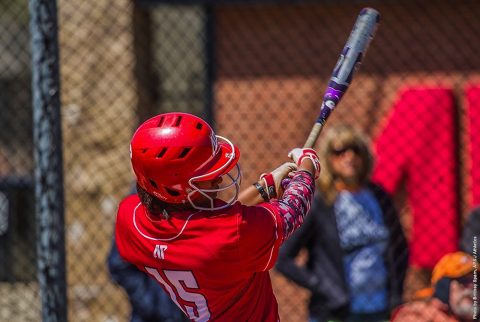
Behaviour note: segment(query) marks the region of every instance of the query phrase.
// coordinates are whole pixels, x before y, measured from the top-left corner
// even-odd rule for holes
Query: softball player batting
[[[158,115],[144,122],[134,134],[131,143],[131,163],[137,179],[138,193],[123,200],[119,206],[116,225],[116,241],[121,256],[158,281],[171,298],[192,321],[279,321],[278,308],[268,272],[274,265],[281,244],[299,227],[310,208],[315,187],[314,182],[320,171],[320,164],[316,153],[311,149],[294,148],[288,155],[295,163],[286,163],[269,173],[263,174],[258,182],[239,194],[241,173],[238,165],[239,149],[227,139],[216,135],[207,123],[194,115],[183,113],[167,113]],[[291,180],[283,189],[281,181],[287,177]]]

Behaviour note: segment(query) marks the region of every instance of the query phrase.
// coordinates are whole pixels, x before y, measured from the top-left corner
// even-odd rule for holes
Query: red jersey
[[[281,199],[256,206],[244,206],[238,202],[225,209],[213,211],[186,211],[173,213],[169,219],[153,219],[149,214],[136,195],[128,197],[122,201],[118,211],[116,229],[116,242],[121,256],[158,281],[173,300],[192,321],[248,321],[275,322],[279,320],[277,303],[272,288],[268,271],[274,266],[281,243],[303,222],[303,218],[310,208],[314,189],[313,177],[305,171],[299,171],[292,180]]]

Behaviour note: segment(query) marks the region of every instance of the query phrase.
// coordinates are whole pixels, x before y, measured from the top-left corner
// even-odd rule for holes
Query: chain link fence
[[[216,128],[218,134],[228,137],[242,150],[243,187],[255,181],[260,173],[275,167],[291,148],[302,145],[314,122],[329,76],[361,8],[371,5],[382,14],[380,26],[349,91],[325,128],[342,123],[352,124],[365,132],[372,142],[376,160],[373,179],[393,195],[409,245],[409,263],[403,298],[408,301],[419,290],[429,285],[431,270],[443,254],[457,249],[464,222],[475,205],[480,205],[480,130],[480,61],[479,57],[480,3],[476,1],[321,1],[234,1],[98,1],[58,0],[64,174],[66,260],[69,321],[128,321],[130,308],[124,291],[111,281],[106,268],[106,258],[111,245],[117,204],[130,191],[134,179],[129,162],[129,140],[136,126],[148,117],[160,112],[185,111],[204,117]],[[42,318],[36,267],[33,177],[34,172],[31,67],[28,4],[24,1],[0,1],[0,321],[37,321]],[[309,293],[275,271],[271,272],[283,322],[306,321]]]

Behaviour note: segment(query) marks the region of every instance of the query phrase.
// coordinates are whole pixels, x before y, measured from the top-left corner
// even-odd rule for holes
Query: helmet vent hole
[[[176,127],[178,127],[180,125],[182,118],[182,116],[178,116],[174,125]]]
[[[149,180],[150,184],[156,189],[158,189],[158,187],[154,180],[150,179]]]
[[[174,190],[167,187],[165,187],[165,189],[171,196],[175,197],[180,195],[180,193],[179,192]]]
[[[163,148],[157,156],[157,158],[162,158],[165,153],[166,153],[167,149],[166,147],[164,148]]]
[[[196,128],[196,129],[201,130],[203,127],[204,126],[200,123],[197,123]]]
[[[158,125],[156,126],[161,127],[163,125],[164,121],[164,116],[162,116],[159,121]]]
[[[191,148],[185,148],[181,153],[178,158],[180,159],[183,158],[190,152]]]

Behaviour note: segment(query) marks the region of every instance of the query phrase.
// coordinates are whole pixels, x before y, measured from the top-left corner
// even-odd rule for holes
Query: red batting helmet
[[[229,140],[216,135],[210,126],[203,119],[187,113],[172,112],[158,115],[144,122],[134,133],[131,143],[131,162],[139,185],[150,194],[165,202],[175,204],[190,202],[195,209],[214,209],[223,208],[233,203],[238,195],[240,172],[238,167],[239,151]],[[199,189],[194,182],[213,180],[226,174],[237,165],[238,175],[235,179],[229,174],[232,184],[220,189],[208,190]],[[225,206],[215,208],[212,200],[206,192],[219,191],[227,189],[233,186],[236,190],[235,195]],[[195,205],[195,201],[201,194],[210,200],[211,208],[204,208]]]

